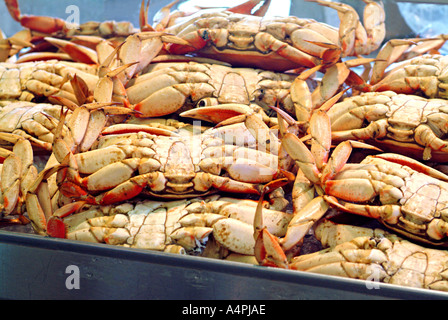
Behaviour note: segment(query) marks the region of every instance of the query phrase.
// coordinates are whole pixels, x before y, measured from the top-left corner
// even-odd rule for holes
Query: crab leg
[[[66,40],[49,37],[45,37],[44,39],[53,45],[70,55],[71,58],[78,62],[89,64],[98,64],[98,56],[96,52],[88,47],[82,46]]]
[[[343,62],[337,63],[326,69],[322,80],[314,91],[311,92],[306,81],[310,77],[316,72],[321,70],[324,66],[320,65],[303,72],[294,80],[291,86],[291,98],[294,104],[296,117],[299,122],[305,121],[309,121],[314,111],[318,109],[327,110],[331,108],[341,97],[346,91],[337,92],[343,83],[351,80],[353,73],[349,68],[373,62],[374,59],[359,58]]]
[[[63,30],[65,27],[65,21],[61,19],[52,17],[44,16],[21,15],[17,0],[5,0],[6,6],[13,19],[20,23],[24,27],[38,32],[50,34],[59,31]]]
[[[160,31],[165,29],[169,26],[171,21],[178,17],[183,16],[187,16],[189,13],[181,12],[175,12],[171,15],[170,12],[173,6],[177,4],[180,0],[175,0],[162,8],[157,12],[153,19],[155,26],[154,28],[148,25],[147,16],[148,5],[144,9],[144,0],[142,0],[142,3],[140,11],[140,19],[139,19],[142,32],[143,31]],[[245,14],[251,14],[252,9],[254,9],[262,0],[249,0],[241,4],[230,8],[226,8],[226,10],[234,13]],[[263,0],[263,4],[251,15],[258,16],[264,16],[270,5],[270,0]],[[201,9],[207,9],[202,7]]]
[[[182,39],[164,32],[155,32],[150,31],[146,32],[143,32],[129,36],[119,50],[119,59],[122,65],[135,64],[125,71],[126,76],[126,80],[124,83],[126,86],[127,81],[144,69],[152,61],[154,57],[158,55],[162,49],[164,43],[176,43],[185,46],[189,45],[188,42]]]
[[[356,140],[366,140],[372,138],[379,139],[387,137],[387,130],[388,124],[386,119],[382,119],[371,123],[367,126],[363,128],[343,131],[332,132],[332,137],[333,141],[342,141],[351,139]]]
[[[363,0],[366,4],[363,15],[363,21],[367,35],[367,41],[363,42],[359,41],[357,47],[355,44],[355,50],[357,54],[367,54],[377,49],[381,44],[384,39],[386,33],[385,28],[385,15],[384,8],[382,2],[377,3],[377,2],[370,0]]]
[[[329,119],[324,111],[319,110],[311,117],[310,126],[310,130],[312,141],[311,152],[307,147],[295,134],[290,133],[286,133],[282,140],[282,146],[286,151],[297,163],[305,175],[311,182],[316,183],[333,175],[335,171],[339,170],[343,165],[350,154],[351,148],[349,142],[338,146],[327,164],[331,144],[330,123]],[[323,167],[323,173],[320,172]]]
[[[448,152],[448,143],[436,136],[431,128],[426,125],[422,124],[415,129],[415,141],[419,144],[425,146],[425,149],[423,153],[423,160],[429,160],[431,157],[431,151],[433,150],[445,152]]]
[[[318,110],[311,118],[310,131],[312,138],[312,144],[310,152],[303,142],[294,135],[289,132],[282,140],[282,145],[285,149],[298,164],[300,168],[295,181],[293,192],[293,200],[294,216],[289,225],[285,236],[281,241],[282,248],[285,250],[290,250],[302,242],[304,237],[315,223],[324,216],[329,207],[323,197],[314,198],[314,188],[309,187],[311,183],[318,183],[323,179],[333,174],[332,172],[337,171],[342,167],[351,151],[351,149],[346,150],[342,149],[336,150],[335,151],[327,164],[327,161],[331,145],[330,132],[330,124],[329,119],[322,110]],[[321,172],[322,168],[324,168],[322,175]]]
[[[3,162],[1,174],[1,183],[2,203],[3,209],[6,215],[10,214],[15,210],[21,214],[21,207],[28,189],[37,175],[37,170],[33,165],[33,152],[31,144],[29,141],[18,135],[7,133],[0,133],[0,139],[5,140],[14,144],[12,152],[5,149],[1,149],[2,153]]]
[[[127,239],[131,236],[125,227],[129,222],[128,218],[125,215],[119,214],[111,216],[107,216],[89,217],[89,228],[80,230],[66,230],[65,238],[70,239],[74,239],[82,241],[105,243],[115,245],[120,245],[125,244]],[[62,231],[61,234],[65,234]]]
[[[234,157],[238,157],[238,152],[234,152],[232,157],[223,157],[211,159],[204,159],[199,165],[202,170],[218,175],[220,174],[221,169],[226,170],[230,177],[238,181],[254,183],[265,183],[271,181],[277,174],[276,158],[265,156],[265,162],[264,164],[260,161],[248,155],[249,151],[255,157],[262,158],[264,152],[259,152],[249,149],[240,151],[241,157],[234,159]]]
[[[308,180],[300,169],[299,169],[296,175],[293,186],[292,193],[292,200],[293,212],[298,212],[303,209],[303,207],[307,205],[315,196],[316,189],[313,184]]]
[[[34,45],[30,42],[31,38],[31,33],[27,30],[22,30],[18,32],[9,38],[5,38],[0,28],[0,62],[4,62],[21,50],[23,48],[30,47],[31,49]]]
[[[221,219],[229,218],[243,222],[252,226],[254,219],[258,202],[253,202],[250,200],[244,200],[228,198],[223,198],[222,200],[218,200],[207,203],[200,202],[195,210],[189,208],[188,210],[190,213],[182,217],[179,221],[183,226],[201,226],[212,227]],[[291,214],[281,211],[270,209],[265,206],[263,208],[263,225],[265,225],[270,232],[276,236],[283,236],[286,231],[286,227],[291,218]],[[223,231],[223,236],[226,231],[226,229],[221,226],[215,228]],[[253,230],[248,233],[252,238]]]
[[[22,174],[22,165],[20,160],[18,156],[12,153],[4,160],[3,165],[1,179],[1,190],[3,199],[2,200],[4,209],[6,214],[10,214],[16,207],[19,201],[21,180]]]
[[[324,196],[327,202],[333,206],[341,210],[372,218],[379,219],[391,225],[396,225],[401,214],[401,210],[400,206],[396,205],[371,206],[367,205],[362,205],[346,202],[339,202],[335,197],[331,196]]]
[[[371,157],[374,157],[384,159],[392,162],[407,166],[417,171],[425,174],[440,180],[448,181],[448,176],[441,172],[416,160],[402,155],[390,153],[383,153]]]
[[[308,121],[315,107],[313,103],[311,92],[307,83],[306,84],[306,80],[317,71],[318,71],[322,68],[321,64],[315,67],[305,71],[300,74],[294,81],[291,86],[291,98],[294,102],[295,107],[296,111],[296,117],[298,121]]]
[[[291,265],[291,269],[337,276],[367,280],[375,272],[379,279],[384,279],[387,275],[381,265],[388,261],[388,257],[380,250],[376,249],[371,249],[371,238],[366,236],[354,239],[350,242],[343,243],[333,248],[329,248],[315,253],[294,257]]]
[[[239,5],[229,8],[225,9],[228,11],[236,13],[245,14],[251,14],[251,10],[257,6],[260,2],[262,0],[249,0]],[[270,5],[271,0],[263,0],[263,4],[258,8],[256,12],[253,13],[254,16],[264,16]]]
[[[395,227],[400,221],[403,214],[400,205],[387,205],[377,206],[363,205],[346,202],[339,202],[333,197],[325,196],[327,202],[333,206],[343,211],[381,220],[392,229],[397,228]],[[427,243],[433,243],[436,241],[444,239],[448,234],[448,223],[440,219],[433,219],[428,225],[425,232],[432,240]],[[410,232],[400,230],[401,232],[409,237],[422,241],[422,239]]]
[[[286,236],[280,241],[281,245],[284,250],[290,250],[300,244],[304,237],[315,224],[319,220],[324,216],[329,207],[325,197],[321,196],[314,198],[314,191],[316,190],[318,194],[328,194],[330,187],[334,193],[333,177],[338,174],[345,165],[352,151],[352,144],[358,146],[354,142],[348,141],[341,143],[336,147],[328,161],[327,161],[331,145],[331,140],[330,123],[328,115],[322,110],[317,110],[312,116],[310,121],[311,145],[311,150],[295,135],[291,133],[285,134],[282,140],[282,145],[287,153],[295,160],[300,169],[297,175],[293,191],[293,200],[294,216],[289,225]],[[343,182],[340,187],[344,188],[341,192],[346,194],[356,192],[363,193],[364,189],[354,187]],[[370,147],[367,145],[359,145],[363,147]]]
[[[372,74],[370,78],[370,84],[374,85],[384,78],[384,73],[387,67],[399,59],[399,58],[411,45],[416,43],[420,39],[393,39],[389,41],[382,47],[377,56],[378,61],[375,62],[372,70]]]
[[[363,0],[367,4],[364,11],[364,21],[365,29],[359,21],[359,16],[353,8],[345,4],[322,0],[307,0],[310,1],[317,2],[318,4],[332,8],[338,11],[341,22],[339,29],[339,34],[342,50],[345,56],[354,54],[358,55],[367,54],[377,49],[381,44],[385,35],[385,15],[383,5],[371,0]]]
[[[139,194],[140,194],[147,185],[151,185],[151,189],[155,191],[160,191],[165,185],[165,179],[161,173],[156,172],[154,173],[149,173],[133,177],[126,181],[118,185],[111,190],[106,192],[95,198],[93,203],[102,205],[106,205],[115,203],[127,200],[137,196]],[[156,186],[161,186],[159,190]]]
[[[433,38],[423,38],[401,39],[391,39],[384,45],[378,53],[372,70],[372,74],[370,78],[370,85],[373,86],[370,90],[375,91],[382,87],[378,84],[384,77],[386,69],[393,63],[404,60],[409,60],[416,56],[439,49],[446,41],[446,35],[440,35],[439,37]]]
[[[37,174],[37,169],[33,164],[33,152],[31,144],[28,140],[24,139],[19,139],[14,145],[13,150],[14,154],[18,155],[22,167],[21,184],[20,190],[21,198],[22,199],[24,198],[28,189],[33,182],[36,178],[38,173]],[[8,170],[4,163],[4,169]],[[2,138],[5,136],[2,134],[0,136]],[[3,184],[3,178],[2,181]]]
[[[217,176],[199,171],[193,181],[196,190],[201,191],[206,191],[213,187],[221,191],[230,192],[242,193],[255,194],[259,194],[262,187],[263,186],[255,183],[240,182],[236,181],[227,177]]]
[[[121,104],[114,102],[95,102],[86,104],[79,106],[61,97],[52,97],[52,98],[59,103],[73,110],[73,112],[67,124],[70,131],[70,137],[73,139],[70,142],[66,139],[55,138],[56,145],[60,147],[62,141],[73,151],[78,148],[81,151],[88,151],[106,125],[108,115],[126,115],[135,113],[132,109],[114,105]],[[55,136],[61,136],[66,115],[65,111],[59,120],[59,124]],[[65,153],[63,151],[63,155],[58,153],[58,160],[61,161],[65,157]],[[109,91],[109,101],[111,92]],[[63,150],[61,149],[56,149],[56,151]],[[103,91],[103,88],[98,89]]]

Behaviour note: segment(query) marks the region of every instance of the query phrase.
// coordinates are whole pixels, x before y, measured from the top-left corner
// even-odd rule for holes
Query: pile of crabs
[[[270,1],[250,0],[238,6],[222,10],[199,9],[194,13],[171,11],[177,0],[161,10],[151,26],[147,20],[149,5],[142,2],[138,30],[128,22],[89,22],[75,27],[58,18],[23,15],[16,0],[4,0],[12,17],[25,28],[13,36],[0,38],[0,62],[1,219],[4,225],[27,224],[39,235],[215,258],[360,279],[372,279],[393,284],[448,291],[448,200],[448,177],[444,163],[448,160],[448,58],[437,52],[445,42],[444,35],[427,39],[393,39],[383,44],[385,33],[385,14],[381,2],[365,0],[364,23],[350,5],[324,0],[311,0],[337,11],[341,22],[338,29],[311,19],[292,17],[264,18]],[[318,249],[305,251],[309,239],[319,239]]]

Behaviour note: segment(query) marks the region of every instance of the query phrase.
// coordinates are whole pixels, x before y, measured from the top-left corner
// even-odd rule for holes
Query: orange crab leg
[[[118,185],[113,189],[102,194],[103,195],[98,196],[96,200],[98,204],[105,205],[111,204],[127,200],[133,198],[142,193],[143,189],[147,186],[152,190],[159,191],[165,187],[165,179],[162,173],[156,172],[151,172],[149,173],[140,175],[132,178]]]
[[[321,182],[327,181],[331,179],[341,170],[348,160],[351,154],[352,150],[352,146],[350,141],[346,141],[341,143],[336,147],[327,164],[324,168],[322,172],[321,178]]]
[[[66,53],[73,59],[78,62],[89,64],[97,64],[98,62],[97,53],[93,50],[89,48],[66,40],[49,37],[45,37],[44,39],[53,45],[64,51]]]
[[[399,205],[394,205],[390,204],[381,206],[368,205],[351,203],[347,202],[339,202],[335,197],[331,196],[324,196],[325,200],[332,206],[346,212],[381,220],[392,225],[396,225],[401,214],[401,209]]]
[[[18,22],[20,22],[20,17],[21,15],[17,0],[5,0],[5,3],[8,10],[12,18]]]
[[[155,31],[153,27],[149,25],[148,20],[149,0],[147,2],[145,7],[145,2],[146,1],[142,0],[139,15],[139,20],[140,30],[143,31]]]
[[[49,34],[57,32],[63,30],[65,27],[65,21],[61,19],[47,16],[21,15],[17,0],[5,0],[5,3],[8,10],[13,19],[20,23],[24,27],[36,31]]]
[[[51,34],[63,30],[65,27],[65,21],[57,18],[44,16],[39,16],[25,15],[20,18],[20,22],[22,26],[30,29],[34,31]]]
[[[439,171],[421,163],[413,159],[397,154],[388,153],[385,153],[372,156],[407,166],[417,171],[428,175],[433,177],[444,181],[448,181],[448,176]]]
[[[378,193],[377,194],[376,186],[372,185],[371,181],[365,179],[361,179],[352,178],[354,179],[336,180],[330,180],[325,183],[325,193],[344,200],[361,202],[368,201],[375,197]]]
[[[261,0],[249,0],[239,5],[226,9],[226,10],[234,13],[247,14],[251,14],[251,11],[259,4]],[[255,16],[264,16],[268,9],[270,5],[271,0],[264,0],[264,2],[259,9],[258,9],[252,14]]]

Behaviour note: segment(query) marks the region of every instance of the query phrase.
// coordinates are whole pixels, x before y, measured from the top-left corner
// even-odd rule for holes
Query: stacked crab
[[[348,5],[324,0],[314,2],[337,10],[341,23],[338,29],[313,20],[294,17],[263,18],[270,1],[266,1],[253,13],[260,1],[252,0],[226,10],[200,10],[195,13],[169,12],[177,1],[162,9],[152,25],[147,22],[148,5],[142,2],[139,31],[127,23],[106,22],[67,28],[65,22],[57,18],[22,15],[16,0],[5,1],[12,16],[27,29],[1,41],[0,98],[4,107],[0,113],[3,162],[1,181],[3,219],[13,223],[31,223],[36,234],[225,259],[370,280],[373,273],[384,282],[448,291],[446,278],[448,221],[448,176],[439,171],[448,154],[448,104],[445,91],[446,57],[434,53],[444,44],[445,38],[390,40],[380,49],[376,58],[363,58],[380,48],[385,34],[383,6],[378,2],[367,0],[363,27],[355,10]],[[350,217],[346,212],[379,220],[387,232],[333,224],[341,216]],[[302,249],[308,235],[315,235],[326,249],[309,254]],[[33,150],[46,155],[45,163],[37,165]],[[207,126],[198,126],[196,120],[206,121]],[[365,67],[363,75],[353,70]]]

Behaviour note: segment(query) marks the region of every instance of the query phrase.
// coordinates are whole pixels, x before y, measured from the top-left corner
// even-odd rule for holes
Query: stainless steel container
[[[207,299],[229,299],[233,300],[252,299],[274,300],[281,299],[448,299],[448,293],[328,276],[287,270],[262,267],[252,265],[191,256],[184,256],[157,252],[49,238],[19,232],[0,231],[0,298],[5,299]],[[103,19],[116,19],[117,13],[121,20],[130,20],[136,24],[140,0],[126,3],[126,10],[132,10],[130,18],[122,15],[121,9],[113,11],[115,2],[96,1],[83,1],[74,2],[80,7],[83,21],[89,19],[92,13],[96,20]],[[74,1],[63,1],[46,6],[38,4],[43,1],[25,1],[21,1],[22,14],[42,14],[67,17],[63,10]],[[389,12],[398,12],[397,1],[387,1],[388,21],[388,37],[415,36],[401,17]],[[300,0],[291,0],[291,13],[324,21],[329,12],[314,4]],[[11,19],[1,1],[0,19],[6,25],[0,25],[8,36],[21,29],[19,24]],[[157,10],[170,1],[151,1]],[[445,3],[441,0],[434,0],[430,2]],[[37,11],[30,12],[33,4]],[[346,0],[352,5],[353,0]]]
[[[61,239],[53,239],[34,235],[0,231],[0,298],[7,299],[130,299],[243,300],[323,299],[448,299],[448,293],[335,277],[252,265],[200,257],[186,256],[143,250],[133,249]]]

